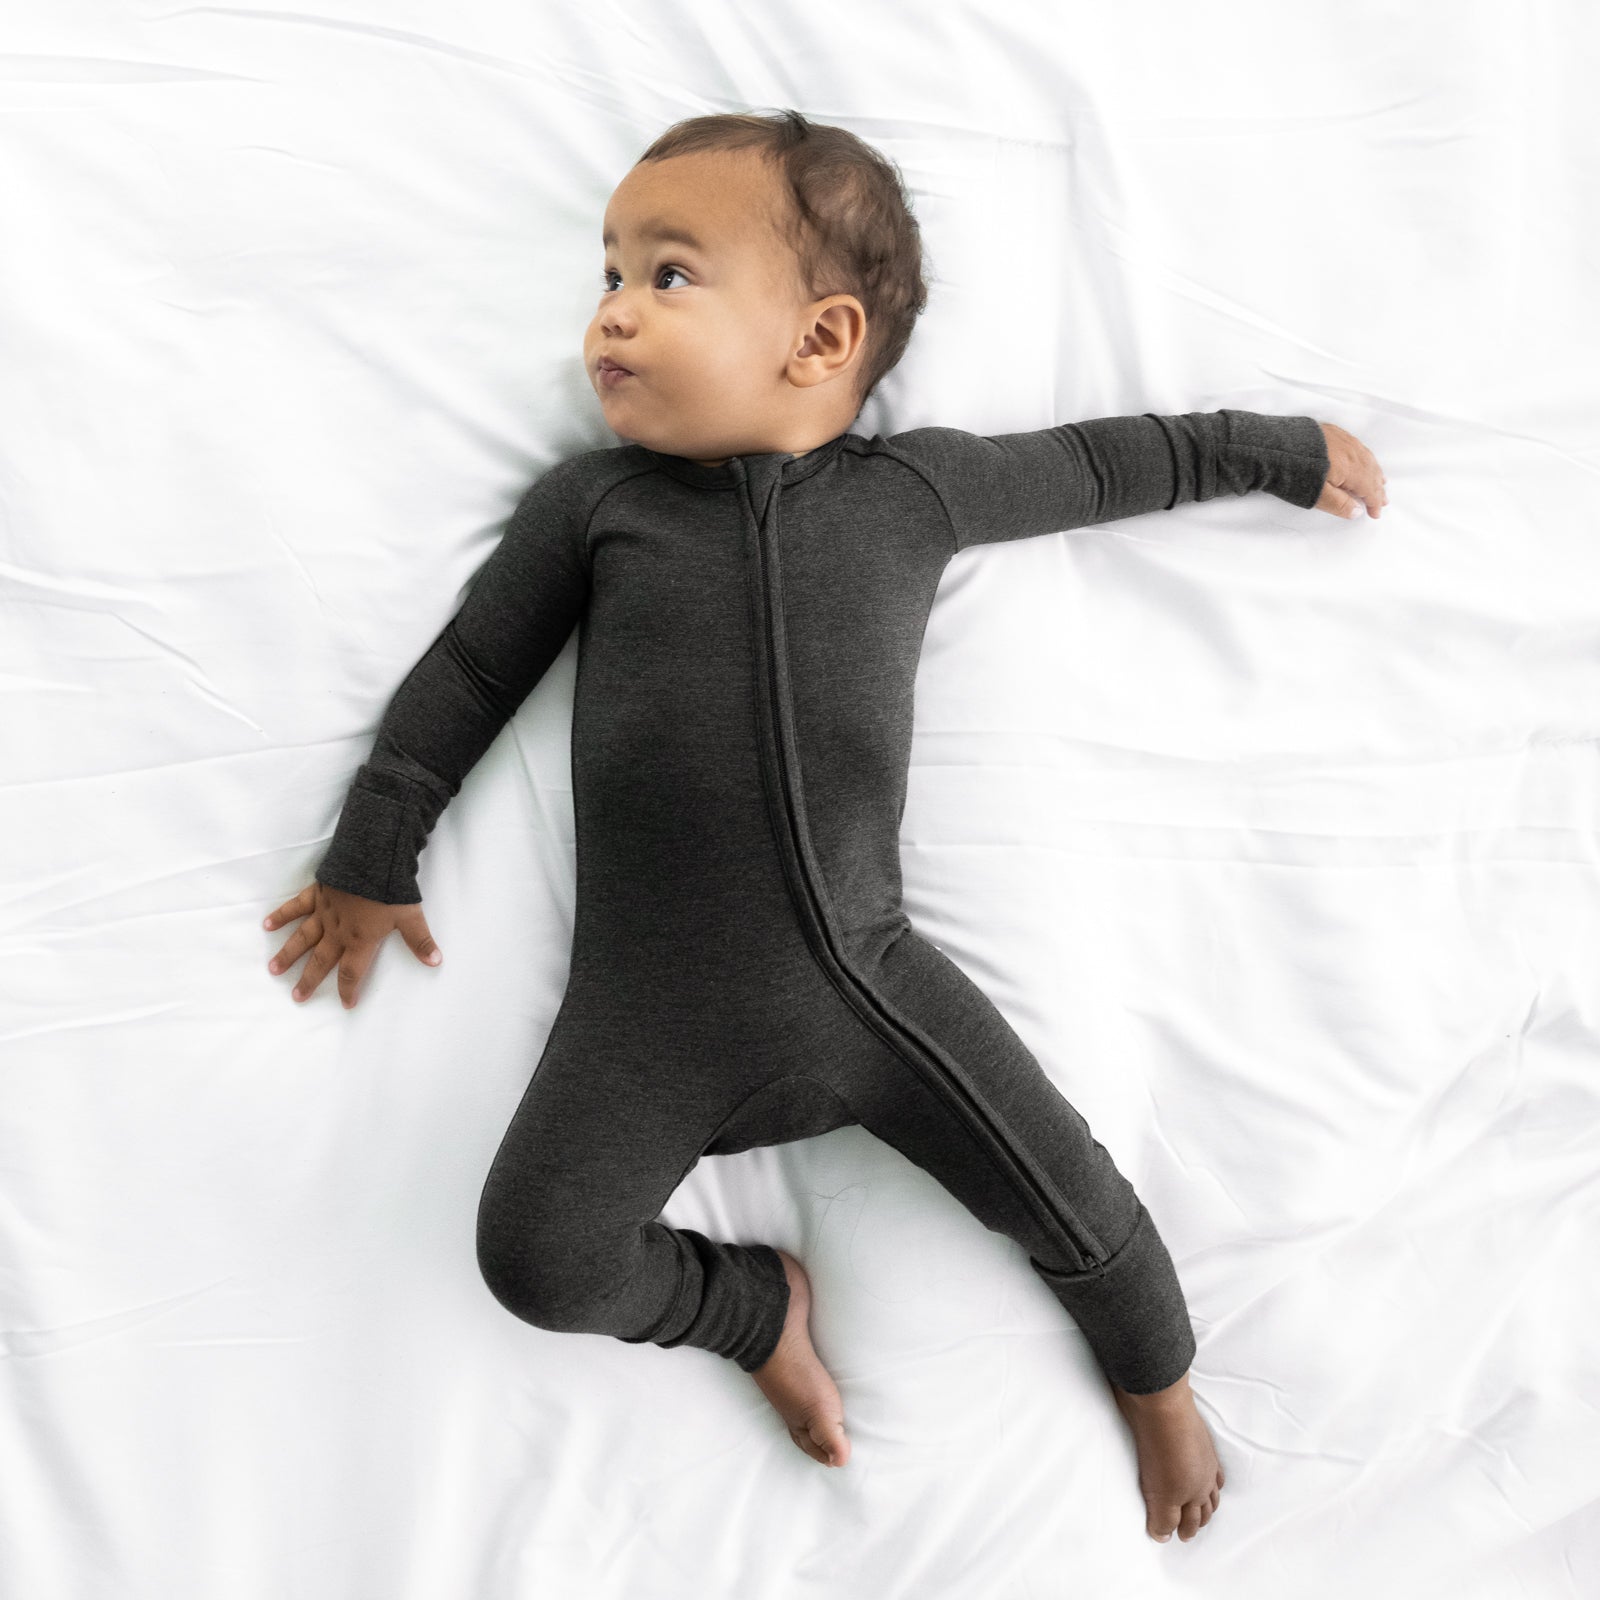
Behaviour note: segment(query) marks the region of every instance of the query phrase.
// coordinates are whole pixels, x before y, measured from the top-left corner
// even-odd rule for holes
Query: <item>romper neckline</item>
[[[786,486],[810,476],[837,455],[850,434],[847,430],[797,458],[788,452],[769,452],[732,456],[717,466],[710,466],[684,457],[656,451],[641,446],[658,467],[685,483],[708,488],[732,488],[749,477],[770,474],[777,463],[777,479]]]

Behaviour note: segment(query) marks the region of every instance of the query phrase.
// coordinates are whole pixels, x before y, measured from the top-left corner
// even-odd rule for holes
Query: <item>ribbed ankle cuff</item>
[[[1137,1223],[1126,1243],[1102,1265],[1083,1272],[1064,1273],[1045,1268],[1030,1256],[1032,1266],[1078,1325],[1110,1381],[1130,1394],[1148,1394],[1172,1385],[1188,1370],[1197,1349],[1185,1299],[1171,1257],[1146,1208],[1140,1203]]]
[[[774,1247],[759,1244],[746,1247],[751,1264],[756,1265],[775,1279],[780,1292],[764,1304],[761,1315],[752,1326],[748,1338],[739,1349],[729,1352],[730,1356],[743,1371],[750,1372],[763,1365],[771,1356],[781,1336],[788,1310],[790,1294],[786,1272],[781,1258]]]

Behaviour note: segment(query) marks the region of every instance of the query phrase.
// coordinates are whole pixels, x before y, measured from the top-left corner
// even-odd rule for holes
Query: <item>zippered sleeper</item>
[[[934,1176],[986,1226],[1018,1242],[1115,1383],[1134,1394],[1167,1387],[1187,1370],[1195,1344],[1176,1270],[1149,1214],[1110,1156],[990,999],[902,911],[899,848],[922,635],[946,564],[975,544],[1061,531],[1256,488],[1309,508],[1328,470],[1323,434],[1314,419],[1226,411],[1108,418],[992,437],[934,426],[883,437],[843,433],[808,452],[737,455],[714,467],[636,445],[590,451],[554,466],[526,491],[459,608],[393,694],[316,875],[324,885],[395,904],[418,902],[417,859],[446,802],[578,627],[571,755],[577,886],[570,977],[535,1070],[497,1151],[478,1206],[478,1258],[489,1288],[513,1313],[536,1325],[709,1350],[752,1370],[768,1358],[783,1326],[789,1289],[775,1249],[666,1225],[660,1212],[698,1159],[860,1125]]]

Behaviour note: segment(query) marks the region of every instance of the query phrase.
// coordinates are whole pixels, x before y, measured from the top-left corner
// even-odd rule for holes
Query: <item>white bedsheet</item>
[[[1596,258],[1596,13],[1576,0],[1510,8],[1148,4],[388,3],[267,7],[76,3],[7,9],[0,41],[0,775],[6,860],[0,945],[0,1589],[19,1600],[901,1600],[1159,1596],[1555,1600],[1600,1595],[1600,1144],[1600,582]],[[714,1355],[533,1330],[490,1297],[474,1262],[477,1195],[562,995],[574,900],[568,738],[574,643],[465,784],[423,858],[425,909],[446,960],[430,971],[391,939],[352,1013],[328,984],[296,1008],[261,917],[307,882],[388,696],[454,607],[528,481],[574,451],[613,444],[580,365],[607,195],[651,137],[680,116],[790,106],[855,129],[899,161],[915,196],[935,285],[909,356],[853,426],[866,435],[938,422],[993,433],[1111,414],[1246,408],[1334,420],[1375,450],[1392,498],[1381,519],[1350,524],[1258,494],[964,553],[951,564],[928,631],[903,840],[908,912],[1003,1009],[1141,1192],[1176,1259],[1200,1341],[1191,1379],[1228,1474],[1219,1513],[1191,1544],[1147,1538],[1131,1441],[1088,1349],[1014,1246],[864,1129],[699,1163],[666,1220],[795,1250],[813,1274],[816,1344],[841,1384],[855,1457],[833,1472],[801,1455],[748,1377]]]

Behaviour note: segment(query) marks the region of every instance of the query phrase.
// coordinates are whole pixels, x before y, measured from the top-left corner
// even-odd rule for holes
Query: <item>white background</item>
[[[726,4],[351,0],[342,7],[11,2],[0,23],[0,1321],[0,1575],[18,1600],[731,1600],[1198,1596],[1546,1600],[1599,1594],[1600,1126],[1600,495],[1594,12],[1576,0],[1523,4]],[[473,1253],[478,1192],[562,996],[573,914],[569,647],[445,812],[422,863],[437,971],[391,939],[350,1013],[329,983],[296,1007],[261,917],[307,883],[388,696],[455,607],[526,484],[570,453],[614,444],[581,367],[607,196],[651,138],[682,116],[791,106],[856,131],[901,165],[925,234],[933,295],[907,357],[853,426],[863,435],[939,423],[991,433],[1124,413],[1247,408],[1339,422],[1376,452],[1391,494],[1382,518],[1349,523],[1257,494],[962,553],[950,566],[927,636],[903,838],[907,911],[993,997],[1136,1185],[1175,1257],[1200,1341],[1191,1380],[1228,1475],[1218,1514],[1191,1544],[1147,1538],[1131,1440],[1087,1347],[1014,1246],[864,1129],[699,1163],[666,1220],[795,1250],[813,1274],[816,1344],[841,1385],[855,1457],[833,1472],[799,1453],[749,1378],[715,1355],[532,1329],[489,1296]]]

